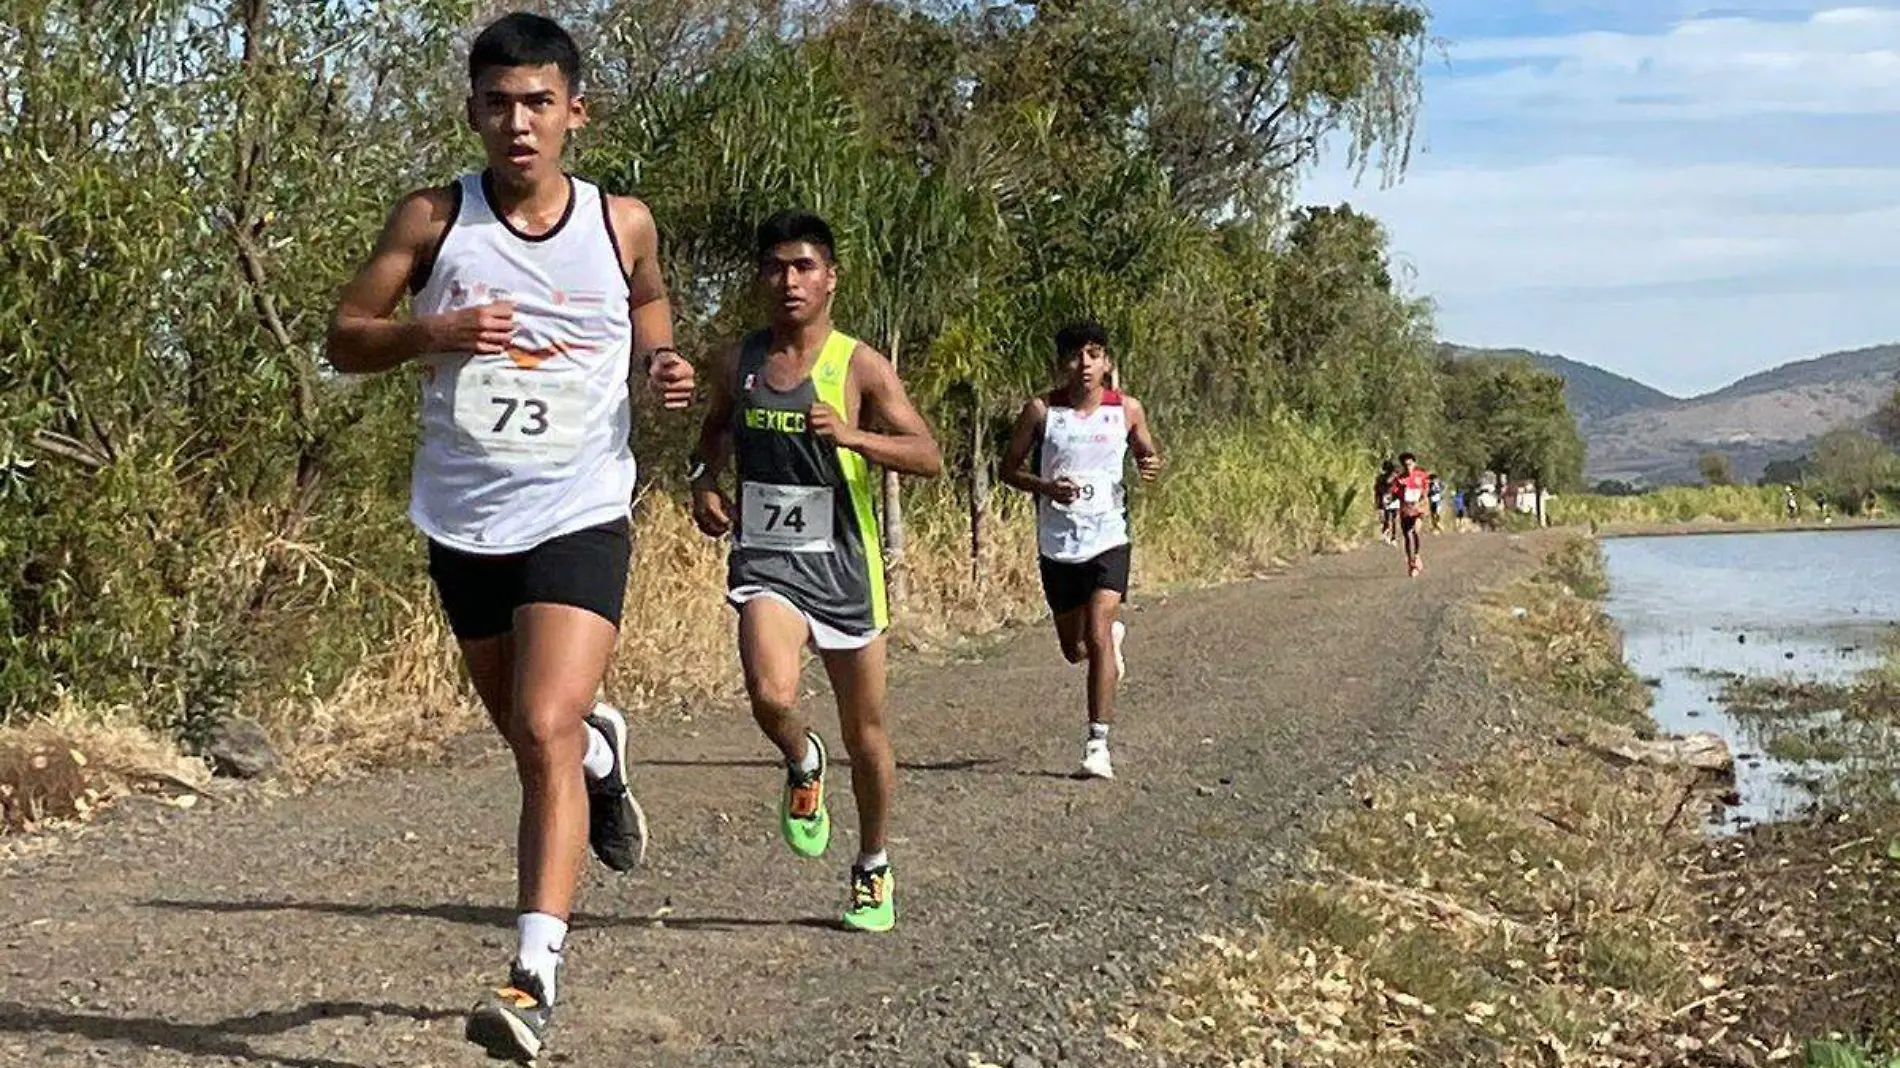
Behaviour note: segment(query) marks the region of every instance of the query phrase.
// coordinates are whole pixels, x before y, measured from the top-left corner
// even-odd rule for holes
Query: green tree
[[[320,686],[357,658],[397,600],[414,569],[387,571],[401,550],[399,501],[385,490],[399,471],[409,430],[384,387],[359,388],[330,380],[316,360],[328,298],[398,188],[446,157],[453,114],[439,93],[456,22],[427,6],[401,13],[404,50],[380,44],[399,24],[392,12],[351,4],[10,2],[0,5],[12,34],[0,34],[0,156],[22,177],[0,195],[11,233],[0,244],[0,430],[29,449],[2,457],[12,491],[0,517],[0,704],[30,710],[58,689],[89,702],[137,701],[156,721],[188,727],[257,688],[284,684],[258,665],[295,657],[294,675]],[[343,611],[356,628],[311,627],[319,611]]]
[[[1785,486],[1801,484],[1808,478],[1811,470],[1811,463],[1807,455],[1792,460],[1784,459],[1771,461],[1766,464],[1763,474],[1758,484],[1762,486]]]
[[[1734,484],[1730,459],[1726,454],[1712,450],[1703,453],[1698,462],[1698,469],[1704,481],[1710,486],[1725,486]]]
[[[1584,448],[1579,429],[1566,404],[1563,379],[1523,359],[1469,359],[1448,361],[1440,366],[1445,383],[1448,435],[1460,474],[1468,478],[1483,470],[1508,473],[1514,480],[1534,479],[1541,490],[1572,490],[1581,484]]]
[[[1892,488],[1900,478],[1900,460],[1870,433],[1852,428],[1840,428],[1825,435],[1817,442],[1812,452],[1813,467],[1809,482],[1845,512],[1856,515],[1875,494]]]

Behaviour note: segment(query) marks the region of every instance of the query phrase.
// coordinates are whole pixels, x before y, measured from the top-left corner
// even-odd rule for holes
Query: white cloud
[[[1900,172],[1879,168],[1809,168],[1744,164],[1646,165],[1607,157],[1549,160],[1515,167],[1423,166],[1390,191],[1356,190],[1336,180],[1310,182],[1304,196],[1316,200],[1351,199],[1385,220],[1399,252],[1416,264],[1426,288],[1441,299],[1538,289],[1583,290],[1725,279],[1888,260],[1900,223]]]
[[[1788,359],[1900,338],[1900,260],[1892,251],[1900,226],[1900,154],[1890,147],[1900,123],[1900,3],[1850,8],[1779,0],[1780,18],[1727,14],[1659,20],[1696,5],[1655,3],[1649,32],[1628,32],[1634,0],[1543,0],[1541,11],[1586,9],[1589,18],[1519,18],[1513,27],[1582,26],[1585,32],[1485,38],[1455,44],[1451,67],[1428,77],[1422,152],[1401,184],[1391,189],[1356,188],[1336,169],[1317,174],[1302,193],[1310,201],[1349,200],[1385,221],[1397,260],[1415,270],[1415,289],[1438,302],[1441,335],[1464,343],[1529,346],[1585,359],[1677,392],[1697,392]]]
[[[1835,114],[1889,114],[1900,112],[1900,9],[1841,8],[1817,11],[1798,21],[1734,17],[1689,18],[1660,33],[1592,32],[1575,35],[1481,39],[1451,47],[1452,80],[1440,83],[1433,103],[1457,114],[1494,114],[1516,110],[1572,118],[1610,118],[1626,121],[1729,118],[1762,113]],[[1476,64],[1481,72],[1459,77],[1460,68]]]

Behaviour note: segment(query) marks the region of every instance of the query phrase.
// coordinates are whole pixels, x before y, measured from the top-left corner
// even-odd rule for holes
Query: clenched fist
[[[514,335],[514,305],[507,301],[496,301],[434,316],[429,319],[430,347],[434,351],[456,353],[501,354],[512,343]]]
[[[836,409],[822,402],[815,402],[808,415],[808,427],[811,433],[820,440],[836,447],[854,448],[859,434]]]
[[[691,364],[675,352],[669,350],[657,353],[651,361],[648,370],[649,387],[661,399],[663,407],[670,410],[684,409],[691,403],[696,383],[695,370]]]
[[[708,537],[717,538],[725,536],[732,528],[730,501],[721,490],[714,488],[695,488],[692,493],[692,516],[699,530]]]

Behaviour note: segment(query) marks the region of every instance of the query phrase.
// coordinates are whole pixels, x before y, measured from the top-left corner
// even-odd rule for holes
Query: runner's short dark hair
[[[1401,454],[1398,462],[1403,463],[1408,461],[1416,463],[1416,456],[1411,453],[1407,452]]]
[[[560,68],[571,94],[578,95],[582,90],[582,61],[579,49],[572,36],[557,22],[539,14],[517,11],[501,17],[487,26],[473,42],[468,59],[468,69],[471,86],[487,69],[552,65]]]
[[[760,223],[756,229],[755,252],[761,261],[770,250],[782,244],[801,242],[808,243],[818,248],[828,262],[836,262],[836,248],[834,234],[828,223],[821,217],[808,211],[793,209],[777,212]]]
[[[1109,343],[1108,333],[1100,323],[1092,319],[1072,322],[1060,328],[1055,335],[1055,345],[1058,358],[1066,358],[1078,352],[1087,345],[1096,344],[1107,350]]]

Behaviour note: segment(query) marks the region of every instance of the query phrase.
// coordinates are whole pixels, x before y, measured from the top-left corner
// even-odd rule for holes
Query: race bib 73
[[[558,462],[573,456],[585,439],[587,407],[584,379],[577,375],[469,364],[462,369],[455,384],[454,420],[460,435],[485,453],[531,461]]]

